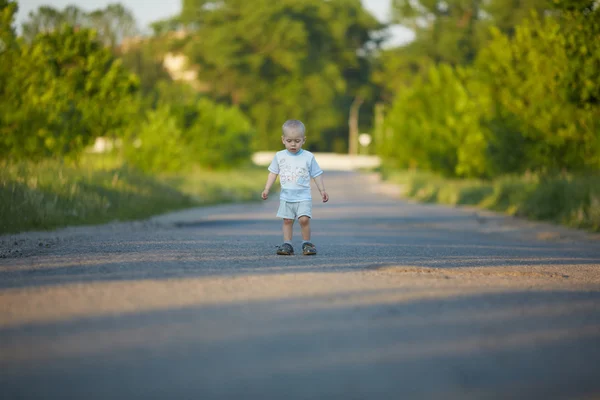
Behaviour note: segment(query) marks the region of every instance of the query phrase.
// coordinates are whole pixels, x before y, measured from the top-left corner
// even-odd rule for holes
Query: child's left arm
[[[322,199],[324,203],[328,201],[329,199],[328,193],[326,192],[325,187],[323,180],[323,174],[321,174],[314,178],[314,180],[320,193],[321,193]]]

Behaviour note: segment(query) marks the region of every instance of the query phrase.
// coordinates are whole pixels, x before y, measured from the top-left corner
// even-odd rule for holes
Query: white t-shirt
[[[310,180],[322,174],[323,172],[317,163],[314,156],[311,152],[302,149],[295,154],[285,150],[277,152],[268,169],[271,172],[279,175],[281,187],[280,199],[290,202],[308,201],[312,200],[310,185]]]

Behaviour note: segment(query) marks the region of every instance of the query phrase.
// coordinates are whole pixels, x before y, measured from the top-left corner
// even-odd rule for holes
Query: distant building
[[[173,80],[186,82],[196,90],[202,92],[206,92],[210,90],[210,83],[202,82],[198,80],[198,66],[190,66],[188,59],[184,54],[168,52],[163,59],[163,65],[165,69],[169,74]]]
[[[177,54],[170,52],[164,55],[163,61],[163,65],[168,72],[171,76],[173,80],[180,80],[185,81],[191,83],[197,79],[197,71],[193,69],[188,67],[188,61],[186,56],[182,54]]]
[[[198,82],[198,67],[190,65],[186,56],[180,53],[168,52],[162,58],[162,64],[164,68],[173,80],[186,82],[196,90],[203,92],[209,91],[210,87],[209,83]],[[121,54],[134,50],[143,44],[153,39],[152,37],[142,36],[131,36],[123,39],[118,49]],[[189,31],[184,29],[180,29],[163,34],[168,39],[182,39],[189,35]]]

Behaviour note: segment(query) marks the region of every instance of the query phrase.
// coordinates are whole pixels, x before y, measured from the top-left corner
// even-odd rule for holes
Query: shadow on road
[[[600,292],[578,291],[515,291],[503,293],[478,293],[429,299],[424,297],[403,301],[370,303],[370,297],[390,296],[390,291],[365,291],[361,301],[343,305],[357,296],[339,292],[326,295],[173,309],[103,317],[74,319],[66,322],[30,325],[0,330],[0,361],[3,398],[53,399],[66,398],[203,398],[287,399],[324,398],[462,398],[559,398],[597,395],[600,391],[600,321]]]

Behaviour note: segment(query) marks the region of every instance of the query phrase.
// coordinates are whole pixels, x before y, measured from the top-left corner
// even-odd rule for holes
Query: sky
[[[70,4],[74,4],[87,11],[102,8],[111,3],[120,3],[133,12],[139,27],[143,30],[147,28],[151,22],[178,14],[181,9],[181,0],[21,0],[17,0],[19,6],[19,10],[16,17],[16,24],[19,29],[22,23],[27,20],[27,16],[31,11],[35,11],[40,5],[48,5],[58,9],[62,9]],[[382,22],[386,22],[389,20],[391,0],[362,0],[363,5]],[[393,26],[390,31],[392,38],[386,45],[390,46],[400,45],[411,40],[413,36],[411,31],[399,26]]]

